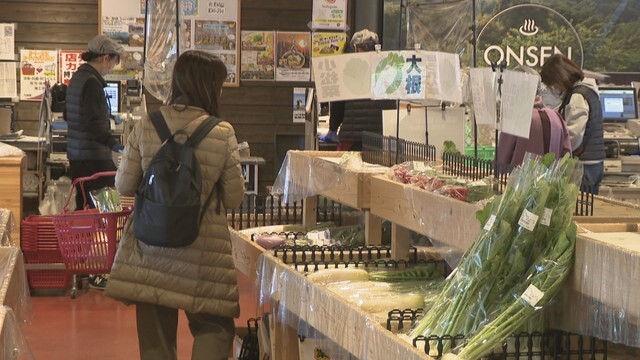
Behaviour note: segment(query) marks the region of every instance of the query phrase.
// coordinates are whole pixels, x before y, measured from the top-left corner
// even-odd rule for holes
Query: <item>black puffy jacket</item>
[[[382,134],[383,127],[382,120],[382,110],[396,109],[396,102],[392,100],[373,100],[365,99],[363,100],[355,100],[335,102],[331,102],[331,114],[330,119],[332,130],[336,129],[340,125],[339,136],[340,141],[353,141],[360,142],[362,139],[362,132],[367,131],[379,134]]]
[[[104,88],[107,84],[99,72],[89,64],[83,64],[78,69],[70,81],[67,92],[65,118],[68,124],[67,145],[67,155],[70,160],[78,161],[85,160],[112,160],[111,147],[119,142],[113,137],[110,129],[109,110],[107,100],[104,93]]]

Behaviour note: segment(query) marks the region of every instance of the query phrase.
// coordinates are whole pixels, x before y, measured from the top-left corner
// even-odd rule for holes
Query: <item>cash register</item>
[[[599,87],[599,93],[604,122],[604,137],[606,157],[605,164],[605,173],[614,174],[640,173],[640,144],[638,140],[640,136],[640,120],[638,120],[638,104],[637,91],[635,87]]]

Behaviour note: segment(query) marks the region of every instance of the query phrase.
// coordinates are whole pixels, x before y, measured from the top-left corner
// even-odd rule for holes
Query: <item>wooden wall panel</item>
[[[280,165],[275,163],[276,134],[286,134],[299,135],[304,133],[304,124],[292,124],[292,96],[294,87],[309,87],[311,83],[277,82],[262,82],[242,81],[239,87],[224,88],[222,99],[222,116],[235,125],[238,141],[249,141],[252,156],[263,156],[268,163],[260,167],[260,191],[264,193],[266,186],[272,184]],[[17,24],[16,35],[16,48],[53,49],[84,49],[87,43],[98,31],[99,0],[0,0],[0,22],[12,22]],[[307,25],[311,19],[312,0],[241,0],[241,15],[240,24],[242,29],[258,30],[309,31]],[[17,125],[29,135],[36,135],[39,127],[38,120],[39,102],[20,102],[17,107]],[[161,102],[148,95],[149,110],[157,109]]]

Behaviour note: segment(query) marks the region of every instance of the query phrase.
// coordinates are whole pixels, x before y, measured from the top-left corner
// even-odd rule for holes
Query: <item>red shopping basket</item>
[[[132,208],[126,208],[121,211],[100,213],[97,209],[88,209],[54,215],[53,220],[61,255],[67,271],[72,274],[102,274],[110,272],[117,246],[127,220],[132,212]],[[101,172],[88,177],[78,178],[73,181],[72,192],[77,183],[83,188],[83,182],[96,179],[103,176],[114,176],[116,172]],[[68,210],[68,203],[72,196],[70,194],[64,209]]]
[[[31,215],[22,220],[21,226],[21,240],[20,244],[25,258],[25,264],[30,265],[64,264],[62,258],[59,248],[56,234],[51,216],[43,216]],[[27,270],[27,277],[30,289],[46,289],[67,288],[69,284],[70,274],[64,269],[52,269],[31,270]]]

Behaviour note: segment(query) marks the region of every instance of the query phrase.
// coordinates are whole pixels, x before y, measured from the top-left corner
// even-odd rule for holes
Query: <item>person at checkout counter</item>
[[[395,101],[385,100],[374,100],[365,99],[361,100],[339,101],[330,103],[329,131],[321,140],[332,142],[338,142],[337,151],[358,151],[362,150],[362,132],[367,131],[379,134],[382,134],[383,125],[382,116],[382,111],[388,109],[395,109]],[[365,52],[374,51],[377,44],[379,44],[379,39],[377,34],[367,29],[363,29],[353,35],[350,44],[354,52]]]
[[[526,66],[518,66],[513,70],[524,72],[538,77],[538,87],[532,112],[530,130],[528,139],[509,134],[502,132],[499,138],[498,156],[497,157],[499,163],[513,166],[517,166],[522,163],[525,153],[529,152],[540,155],[548,153],[554,153],[558,158],[571,151],[571,146],[567,128],[560,114],[553,109],[548,107],[543,103],[541,95],[542,87],[540,76],[534,69]]]
[[[80,177],[90,176],[98,172],[118,170],[113,162],[112,151],[121,152],[124,147],[112,135],[110,125],[110,115],[109,106],[104,91],[107,84],[103,76],[111,72],[120,61],[120,57],[124,52],[124,48],[109,37],[102,35],[98,35],[91,39],[85,52],[81,56],[86,63],[81,65],[71,78],[67,91],[65,117],[68,125],[67,142],[67,155],[70,167],[70,175],[74,180]],[[103,177],[96,180],[85,182],[84,187],[86,199],[91,207],[89,192],[109,186],[114,186],[114,177]],[[103,288],[106,283],[101,275],[95,275],[88,280],[92,287]],[[78,186],[76,196],[76,209],[82,209],[84,205],[84,197]]]
[[[562,54],[554,54],[546,60],[541,69],[542,81],[548,86],[562,93],[562,102],[559,109],[565,120],[569,133],[573,155],[580,159],[584,167],[584,171],[581,190],[587,192],[598,194],[600,184],[604,175],[604,160],[606,156],[604,142],[603,118],[597,86],[592,83],[584,81],[585,77],[583,72],[578,65]]]

